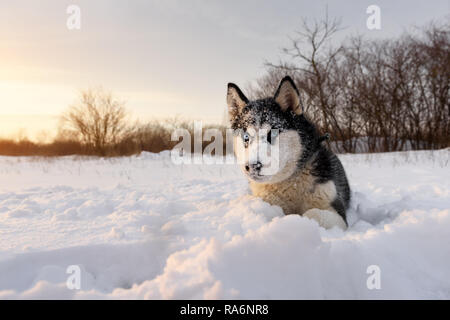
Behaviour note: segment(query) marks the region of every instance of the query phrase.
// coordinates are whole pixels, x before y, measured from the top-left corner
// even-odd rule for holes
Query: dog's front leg
[[[320,224],[319,225],[326,229],[330,229],[336,226],[342,229],[342,230],[346,230],[347,226],[344,220],[335,210],[331,208],[327,210],[323,210],[315,208],[313,208],[306,211],[303,216],[316,221]]]

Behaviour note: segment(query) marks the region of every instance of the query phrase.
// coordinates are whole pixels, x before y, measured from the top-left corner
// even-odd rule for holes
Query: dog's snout
[[[259,170],[263,167],[262,166],[261,162],[257,161],[259,162],[248,164],[245,166],[246,171],[251,171],[249,170],[256,171],[261,171]]]
[[[263,167],[262,166],[261,162],[258,162],[252,165],[253,167],[253,169],[258,170],[259,170]]]

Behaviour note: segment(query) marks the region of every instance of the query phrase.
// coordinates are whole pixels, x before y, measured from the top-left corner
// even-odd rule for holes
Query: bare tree
[[[326,13],[324,20],[309,23],[304,19],[301,28],[291,40],[291,46],[282,50],[288,59],[276,63],[266,62],[267,73],[249,88],[251,98],[259,98],[271,96],[280,79],[288,73],[293,77],[302,95],[302,103],[307,116],[313,120],[322,132],[330,132],[335,142],[332,146],[339,152],[354,152],[358,150],[371,152],[394,151],[409,149],[436,149],[449,146],[450,138],[450,24],[435,24],[419,29],[420,32],[407,34],[397,38],[380,40],[366,40],[360,36],[348,38],[339,45],[332,45],[331,40],[340,29],[340,20],[330,19]]]
[[[342,141],[340,148],[345,152],[352,152],[354,119],[352,112],[344,107],[352,107],[354,104],[342,104],[342,93],[340,84],[347,81],[348,72],[342,73],[337,72],[338,60],[343,49],[342,45],[332,46],[331,41],[335,34],[341,30],[341,21],[337,19],[331,19],[328,15],[328,10],[326,10],[325,17],[321,20],[309,21],[303,18],[301,28],[295,32],[296,37],[291,37],[291,46],[283,49],[283,53],[289,57],[290,63],[283,62],[276,64],[266,63],[267,67],[291,73],[295,73],[295,77],[299,86],[304,93],[304,111],[320,126],[323,131],[332,132],[335,138]]]
[[[129,131],[127,124],[127,113],[124,106],[124,102],[117,99],[110,93],[100,88],[88,89],[81,92],[78,102],[69,107],[68,111],[61,116],[61,129],[76,137],[87,147],[92,149],[95,153],[105,156],[108,149],[113,147],[121,141]]]

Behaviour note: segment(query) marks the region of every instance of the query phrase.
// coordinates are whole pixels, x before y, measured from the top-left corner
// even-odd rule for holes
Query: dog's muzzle
[[[263,175],[261,175],[261,170],[263,166],[263,165],[260,161],[253,163],[249,163],[245,165],[245,169],[248,175],[252,178],[256,180],[262,179]]]

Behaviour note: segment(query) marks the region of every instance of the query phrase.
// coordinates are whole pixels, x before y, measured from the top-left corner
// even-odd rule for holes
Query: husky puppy
[[[300,100],[299,92],[291,78],[288,76],[282,79],[273,97],[253,101],[249,101],[238,87],[232,83],[228,83],[227,101],[231,125],[234,130],[234,151],[242,170],[249,180],[251,190],[254,195],[273,205],[281,206],[285,214],[299,214],[315,220],[323,227],[327,229],[337,226],[343,229],[347,228],[346,213],[350,200],[350,189],[343,166],[335,154],[322,145],[323,138],[312,123],[304,116]]]

